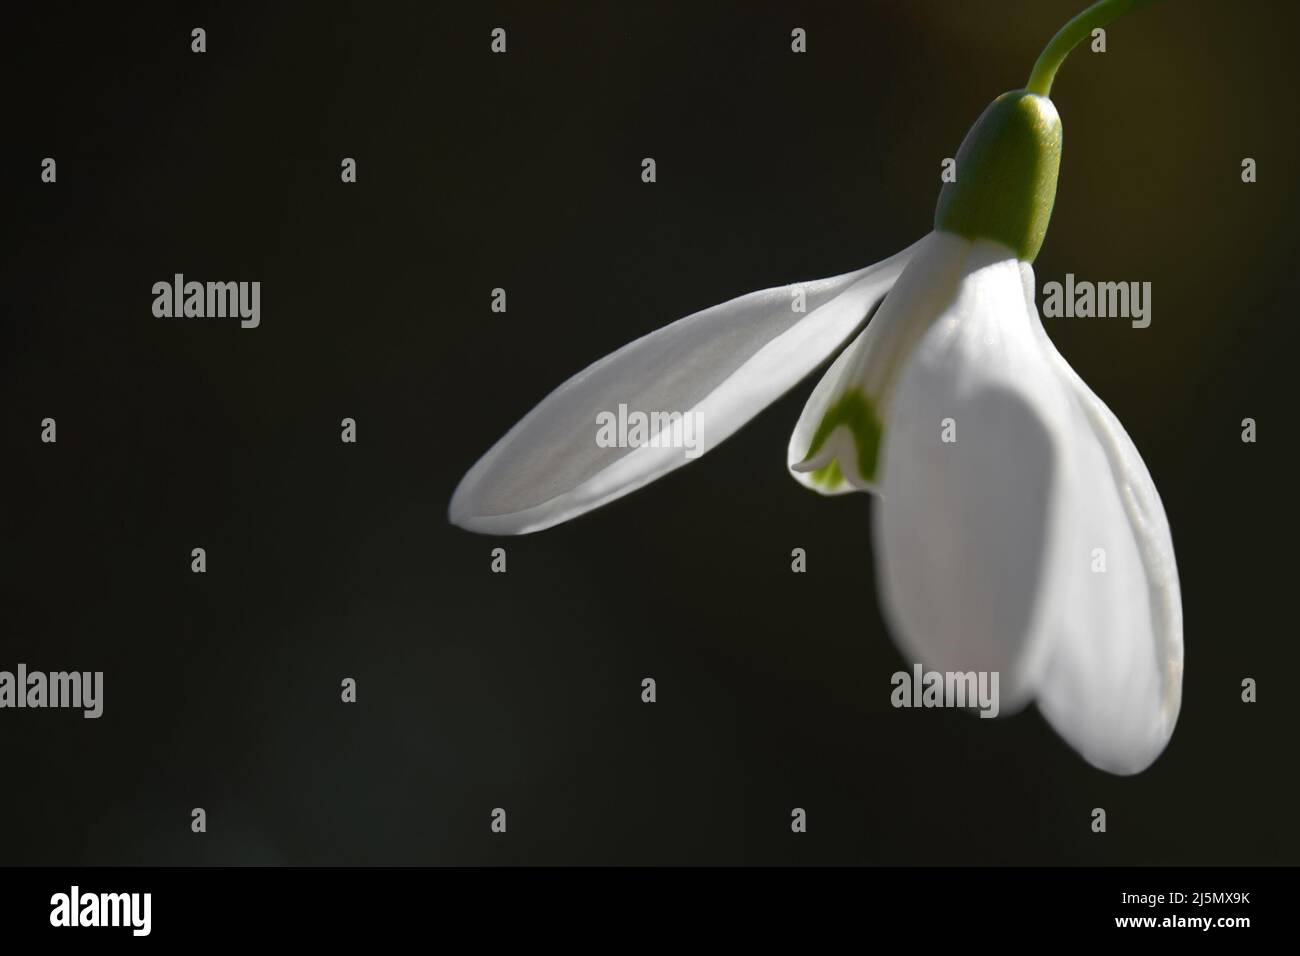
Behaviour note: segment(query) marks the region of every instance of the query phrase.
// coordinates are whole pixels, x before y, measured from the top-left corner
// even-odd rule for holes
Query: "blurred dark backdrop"
[[[1140,332],[1117,320],[1047,320],[1064,354],[1125,423],[1157,479],[1172,522],[1184,592],[1187,667],[1182,718],[1167,753],[1146,773],[1126,780],[1092,770],[1031,710],[1005,722],[889,707],[889,675],[904,665],[876,609],[866,496],[819,499],[786,476],[784,446],[815,376],[707,458],[604,510],[540,535],[505,541],[466,534],[445,523],[450,491],[480,453],[552,387],[593,359],[674,318],[755,288],[843,272],[887,256],[930,229],[943,159],[994,95],[1022,85],[1039,49],[1083,0],[846,3],[432,4],[235,8],[55,7],[16,15],[2,37],[7,88],[4,187],[11,248],[0,263],[4,598],[0,666],[106,671],[105,714],[0,711],[0,863],[1294,863],[1300,858],[1295,749],[1291,422],[1297,276],[1296,4],[1172,0],[1113,25],[1105,55],[1076,51],[1053,91],[1067,131],[1058,202],[1037,277],[1152,281],[1153,325]],[[263,282],[261,327],[153,318],[151,284],[172,274]],[[358,159],[358,184],[339,184],[341,157]],[[505,544],[509,573],[489,573],[490,549]],[[791,807],[809,810],[809,833],[789,833]],[[359,444],[339,443],[341,417],[358,420]],[[38,182],[42,157],[58,159],[57,186]],[[38,442],[43,417],[58,419],[58,445]],[[509,834],[492,836],[488,813],[508,809]],[[359,703],[338,702],[344,676],[359,680]],[[1242,157],[1258,159],[1259,183],[1240,183]],[[658,679],[659,703],[640,703],[642,677]],[[1089,832],[1094,806],[1108,808],[1109,833]],[[488,53],[495,26],[508,29],[508,54]],[[494,286],[508,289],[508,314],[488,311]],[[794,546],[808,549],[808,574],[789,573]],[[208,549],[207,575],[189,573],[194,546]],[[189,53],[192,27],[208,30],[208,53]],[[210,832],[190,834],[190,808],[202,806]],[[639,181],[643,156],[658,160],[658,184]],[[808,54],[789,52],[793,27],[808,30]],[[1238,439],[1245,416],[1259,420],[1258,444]],[[1238,699],[1245,676],[1259,680],[1258,704]]]

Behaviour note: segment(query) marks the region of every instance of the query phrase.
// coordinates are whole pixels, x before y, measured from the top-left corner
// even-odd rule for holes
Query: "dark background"
[[[1064,354],[1126,425],[1158,482],[1173,528],[1183,586],[1187,662],[1182,717],[1166,754],[1135,779],[1093,771],[1031,710],[1005,721],[889,707],[889,675],[904,665],[876,608],[866,495],[821,499],[785,474],[785,444],[815,375],[707,458],[601,511],[533,537],[492,540],[449,527],[444,510],[458,478],[503,431],[574,370],[674,318],[753,289],[847,271],[888,256],[930,229],[943,159],[994,95],[1022,85],[1039,50],[1083,0],[858,3],[399,5],[159,8],[51,7],[5,26],[4,208],[10,249],[0,262],[4,600],[0,668],[104,670],[105,715],[95,722],[70,711],[0,711],[0,863],[1297,863],[1296,796],[1293,454],[1296,271],[1296,4],[1171,0],[1112,25],[1105,55],[1076,50],[1053,91],[1067,131],[1057,207],[1036,275],[1153,282],[1153,325],[1139,332],[1120,319],[1046,320]],[[153,318],[151,285],[177,272],[199,280],[261,280],[263,324]],[[58,185],[39,183],[42,157],[58,159]],[[339,183],[342,156],[358,159],[358,184]],[[490,810],[508,809],[509,834],[489,833]],[[1259,183],[1240,183],[1241,157],[1258,159]],[[490,550],[507,547],[508,574],[489,573]],[[791,807],[808,809],[809,833],[790,833]],[[359,444],[339,442],[342,417],[358,420]],[[339,682],[356,677],[360,702],[340,704]],[[808,574],[789,572],[791,548],[808,549]],[[508,29],[508,54],[488,52],[494,26]],[[209,833],[190,833],[190,808],[207,809]],[[39,442],[43,417],[58,419],[58,445]],[[642,677],[658,679],[659,703],[640,703]],[[488,311],[494,286],[508,289],[508,314]],[[208,30],[208,53],[189,53],[192,27]],[[789,52],[793,27],[808,30],[809,53]],[[1245,676],[1259,680],[1259,703],[1239,701]],[[1259,420],[1258,444],[1239,441],[1245,416]],[[657,158],[658,183],[640,182],[642,157]],[[1109,833],[1089,831],[1095,806],[1108,809]],[[188,570],[196,546],[207,548],[208,574]]]

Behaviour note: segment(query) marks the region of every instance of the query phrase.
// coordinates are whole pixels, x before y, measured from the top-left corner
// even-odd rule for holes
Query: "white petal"
[[[1093,765],[1117,774],[1139,773],[1157,758],[1169,740],[1180,710],[1183,660],[1182,616],[1179,583],[1170,530],[1161,500],[1144,462],[1116,417],[1077,375],[1042,332],[1042,344],[1061,379],[1073,393],[1079,416],[1075,463],[1071,466],[1071,534],[1060,558],[1050,598],[1057,621],[1052,655],[1038,693],[1038,706],[1053,727]],[[1032,303],[1032,274],[1026,276],[1027,295]],[[1098,549],[1104,551],[1104,572],[1098,562]]]
[[[826,495],[875,489],[878,470],[879,435],[892,407],[893,396],[904,365],[931,325],[951,305],[973,256],[980,255],[974,243],[953,234],[936,231],[921,241],[914,256],[867,325],[824,374],[808,400],[789,440],[786,465],[799,483]]]
[[[691,315],[645,336],[591,365],[556,389],[497,442],[464,476],[448,508],[450,521],[470,530],[498,534],[526,533],[550,527],[627,494],[713,448],[796,383],[839,347],[892,285],[920,242],[884,262],[846,275],[751,293]],[[630,412],[689,414],[699,425],[701,440],[689,449],[668,446],[602,447],[596,443],[598,414],[617,414],[621,404]],[[794,292],[801,288],[806,298],[805,312],[794,312]]]
[[[995,243],[979,242],[954,302],[927,332],[904,369],[883,437],[881,492],[875,507],[876,563],[884,611],[908,660],[941,671],[998,672],[1001,711],[1006,714],[1026,704],[1045,665],[1051,642],[1041,595],[1062,524],[1065,448],[1072,408],[1068,394],[1041,351],[1024,297],[1015,253]],[[950,419],[955,441],[944,441],[945,419]]]

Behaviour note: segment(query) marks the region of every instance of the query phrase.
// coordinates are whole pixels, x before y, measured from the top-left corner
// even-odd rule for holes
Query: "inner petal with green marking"
[[[892,413],[893,398],[900,380],[917,345],[952,302],[966,267],[991,255],[1002,257],[1014,256],[1013,250],[990,243],[980,244],[949,232],[934,232],[918,247],[918,252],[873,315],[867,316],[865,326],[834,360],[813,391],[793,431],[787,450],[787,465],[795,480],[820,494],[835,495],[856,491],[875,492],[886,466],[883,436]]]
[[[801,464],[807,465],[816,461],[837,429],[845,428],[851,436],[855,452],[853,463],[860,478],[868,483],[875,482],[879,447],[883,429],[872,402],[862,389],[854,388],[845,392],[828,408],[815,432],[807,455]],[[817,466],[810,473],[814,481],[831,489],[846,482],[838,454],[827,463]]]

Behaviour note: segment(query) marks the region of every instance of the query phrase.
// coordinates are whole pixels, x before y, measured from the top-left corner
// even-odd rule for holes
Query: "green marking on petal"
[[[834,431],[841,426],[847,428],[853,437],[857,454],[857,468],[859,476],[865,481],[874,481],[877,465],[878,451],[883,429],[869,397],[860,389],[853,389],[844,393],[833,405],[828,408],[815,432],[805,461],[815,457]],[[844,476],[836,459],[823,468],[813,472],[814,480],[824,471],[829,479],[833,467],[835,476],[842,480]]]
[[[830,463],[811,472],[810,479],[816,484],[822,485],[829,489],[834,489],[843,484],[845,480],[837,459],[833,459]]]

